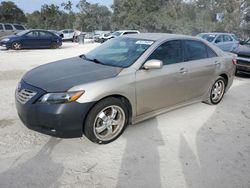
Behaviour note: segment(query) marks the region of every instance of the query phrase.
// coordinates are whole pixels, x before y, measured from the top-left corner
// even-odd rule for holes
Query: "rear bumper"
[[[243,72],[250,73],[250,57],[248,58],[237,57],[237,66],[236,64],[237,68],[237,71]]]
[[[64,104],[39,104],[35,102],[45,93],[44,91],[29,85],[22,81],[22,86],[29,89],[36,90],[37,94],[32,98],[27,103],[23,104],[18,101],[16,96],[16,106],[18,114],[21,120],[28,128],[36,131],[42,133],[56,137],[65,138],[72,138],[81,137],[83,133],[83,124],[88,112],[94,103],[87,103],[81,104],[76,102]]]

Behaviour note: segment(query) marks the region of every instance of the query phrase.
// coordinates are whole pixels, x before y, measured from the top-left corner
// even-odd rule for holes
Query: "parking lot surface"
[[[96,47],[99,44],[87,44],[83,45],[66,43],[59,49],[8,51],[0,49],[0,187],[6,188],[11,187],[53,187],[122,188],[156,188],[160,187],[169,188],[191,187],[204,188],[218,187],[223,188],[233,188],[237,187],[250,188],[250,77],[236,77],[232,86],[220,104],[216,106],[212,106],[200,103],[172,111],[135,125],[129,126],[121,137],[108,145],[98,145],[90,142],[84,137],[76,139],[65,139],[53,138],[27,129],[20,121],[15,110],[14,97],[15,87],[25,72],[39,65],[62,59],[80,55]]]

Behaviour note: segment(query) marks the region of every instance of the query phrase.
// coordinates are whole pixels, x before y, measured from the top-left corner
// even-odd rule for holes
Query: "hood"
[[[239,46],[235,52],[237,55],[248,56],[250,57],[250,46],[248,45],[239,45]]]
[[[9,36],[4,36],[0,38],[0,40],[7,38],[11,38],[10,39],[18,37],[17,35],[7,35]]]
[[[108,66],[104,65],[85,60],[79,57],[75,57],[67,59],[58,61],[44,65],[38,67],[26,73],[23,78],[24,81],[29,84],[42,89],[48,92],[61,92],[66,91],[74,86],[91,82],[99,80],[111,78],[117,76],[123,68]]]

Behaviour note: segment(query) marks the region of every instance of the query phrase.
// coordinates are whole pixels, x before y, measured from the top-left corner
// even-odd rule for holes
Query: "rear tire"
[[[55,42],[52,42],[51,45],[51,49],[56,49],[60,46]]]
[[[215,105],[221,102],[221,101],[224,96],[226,88],[226,81],[223,77],[219,76],[213,84],[210,91],[209,97],[207,101],[204,102],[211,105]]]
[[[13,42],[12,45],[11,45],[13,50],[21,50],[22,48],[22,44],[19,42]]]
[[[86,119],[84,129],[84,133],[87,138],[93,142],[100,144],[106,144],[111,142],[115,140],[123,133],[126,128],[128,124],[129,115],[127,107],[120,99],[112,97],[110,97],[102,100],[95,105],[90,111]]]

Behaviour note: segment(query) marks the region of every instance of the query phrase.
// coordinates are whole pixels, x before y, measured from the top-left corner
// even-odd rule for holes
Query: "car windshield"
[[[29,30],[26,30],[16,33],[16,35],[21,36],[27,33],[28,31],[29,33]]]
[[[235,39],[233,40],[239,41],[239,39],[236,35],[232,34],[231,36]]]
[[[145,40],[133,38],[123,37],[119,37],[106,42],[100,46],[91,51],[84,56],[81,56],[88,60],[98,63],[110,66],[120,67],[124,68],[128,67],[134,63],[154,42],[155,41],[149,40]]]
[[[217,35],[209,35],[205,38],[203,39],[205,39],[209,42],[215,41],[213,40],[215,39]]]
[[[121,32],[117,32],[119,31],[112,33],[113,36],[120,36],[121,34]]]

